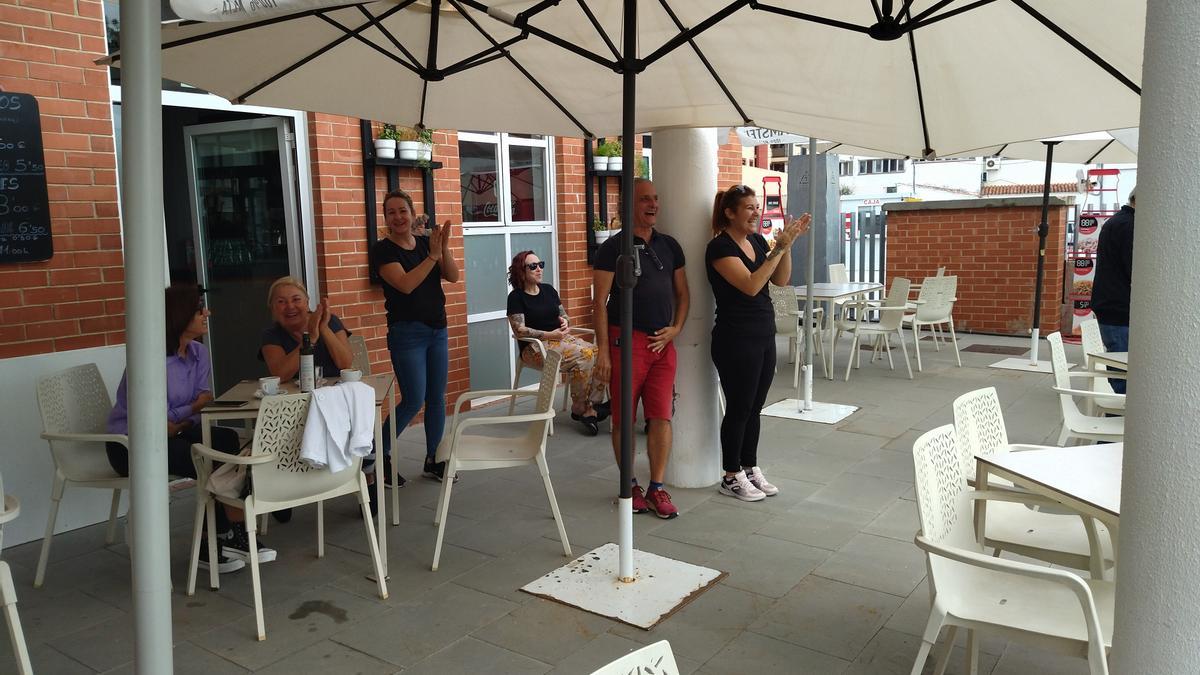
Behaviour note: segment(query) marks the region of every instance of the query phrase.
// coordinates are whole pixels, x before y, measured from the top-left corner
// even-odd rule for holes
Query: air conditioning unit
[[[984,157],[984,171],[997,171],[1001,168],[1002,160],[998,157]]]

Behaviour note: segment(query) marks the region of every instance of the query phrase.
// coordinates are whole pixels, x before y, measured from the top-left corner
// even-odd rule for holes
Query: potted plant
[[[603,171],[607,170],[608,164],[608,149],[606,143],[599,143],[594,150],[592,160],[592,167],[594,171]]]
[[[595,217],[592,223],[592,228],[597,246],[601,244],[609,238],[611,234],[604,222],[599,217]]]
[[[620,141],[606,141],[603,145],[607,159],[607,171],[622,171],[623,161],[622,153],[623,149]]]
[[[423,127],[418,130],[418,141],[420,145],[419,155],[418,159],[426,165],[432,160],[433,144],[433,131]]]
[[[418,139],[418,133],[415,129],[408,127],[398,128],[397,151],[398,159],[407,160],[415,160],[419,159],[420,151],[420,143]]]
[[[392,124],[384,123],[378,137],[374,142],[375,152],[376,158],[383,159],[393,159],[396,155],[396,147],[399,136],[398,129]]]

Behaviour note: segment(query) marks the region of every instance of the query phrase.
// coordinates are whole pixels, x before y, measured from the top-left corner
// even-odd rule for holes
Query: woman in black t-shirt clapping
[[[560,369],[569,375],[573,419],[582,423],[585,435],[594,436],[598,433],[598,423],[608,416],[608,408],[599,404],[604,400],[605,384],[592,378],[597,346],[570,334],[568,318],[555,287],[542,283],[544,264],[532,251],[522,251],[513,258],[509,271],[509,283],[513,288],[507,299],[507,315],[515,337],[540,339],[546,349],[560,352],[563,356]],[[531,344],[522,344],[521,357],[523,362],[535,368],[542,368],[542,354]]]
[[[711,352],[726,400],[726,410],[720,432],[724,476],[719,486],[720,493],[745,501],[756,501],[778,493],[778,488],[767,481],[758,465],[757,453],[760,425],[760,414],[773,378],[775,363],[775,320],[767,284],[786,285],[791,275],[790,247],[796,237],[808,231],[812,216],[805,214],[787,224],[770,244],[758,231],[760,216],[758,198],[749,186],[738,185],[717,194],[712,217],[713,238],[705,249],[706,273],[715,297],[716,319],[712,335]]]
[[[425,405],[426,456],[423,469],[424,476],[440,481],[444,476],[444,462],[435,462],[435,455],[445,427],[445,397],[448,375],[448,332],[442,281],[454,283],[460,279],[460,270],[450,247],[451,233],[449,220],[440,227],[432,226],[428,236],[415,236],[412,229],[416,218],[411,197],[401,190],[388,192],[382,204],[388,234],[371,248],[371,264],[383,280],[388,326],[388,346],[393,367],[401,391],[402,401],[396,408],[393,419],[401,432]]]

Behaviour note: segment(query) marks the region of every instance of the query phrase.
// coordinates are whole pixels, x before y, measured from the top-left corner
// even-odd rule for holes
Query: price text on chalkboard
[[[33,95],[0,92],[0,263],[11,263],[46,260],[53,256],[48,197],[38,104]]]

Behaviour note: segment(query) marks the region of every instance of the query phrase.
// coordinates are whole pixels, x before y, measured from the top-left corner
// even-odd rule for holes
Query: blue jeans
[[[388,326],[388,348],[402,399],[391,418],[401,433],[424,406],[425,410],[424,424],[426,440],[426,454],[429,459],[434,457],[443,434],[445,423],[445,395],[448,378],[448,333],[446,328],[433,328],[419,321],[399,321]],[[385,447],[390,439],[391,433],[385,433]]]
[[[1099,323],[1100,334],[1106,350],[1112,352],[1128,352],[1129,325],[1115,325]],[[1126,380],[1109,378],[1109,382],[1114,392],[1121,394],[1126,393]]]

